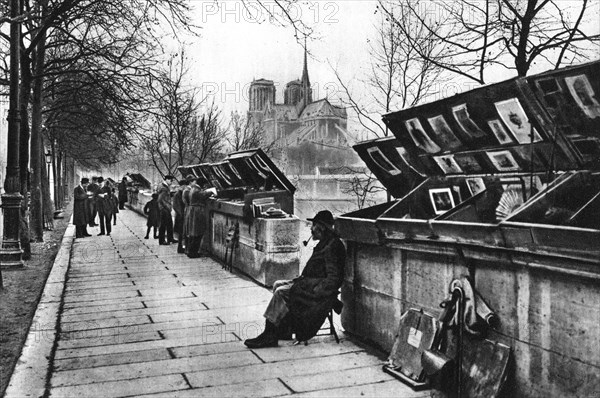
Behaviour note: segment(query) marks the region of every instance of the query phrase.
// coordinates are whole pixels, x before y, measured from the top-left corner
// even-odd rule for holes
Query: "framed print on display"
[[[510,151],[500,151],[496,152],[487,152],[487,155],[494,166],[498,171],[516,171],[520,169],[520,168],[514,157]]]
[[[456,106],[452,108],[452,112],[456,121],[461,128],[464,132],[466,134],[472,137],[482,137],[486,135],[479,127],[470,117],[469,112],[468,114],[467,104],[461,104],[463,105]]]
[[[372,160],[381,168],[387,172],[392,175],[397,175],[401,173],[401,171],[381,152],[380,148],[376,147],[372,147],[367,149],[367,151]]]
[[[445,156],[439,156],[433,157],[435,161],[445,174],[458,174],[463,172],[463,171],[458,164],[454,158],[454,155],[447,155]]]
[[[465,180],[468,188],[472,196],[474,196],[480,192],[484,191],[486,188],[483,178],[469,178]]]
[[[418,118],[414,118],[404,121],[405,125],[408,132],[416,146],[421,149],[429,153],[437,153],[441,151],[441,149],[438,145],[433,142],[425,132]]]
[[[505,144],[511,144],[514,142],[504,127],[502,123],[499,119],[494,119],[487,122],[492,132],[500,144],[504,145]]]
[[[565,77],[565,84],[567,85],[568,89],[576,103],[589,118],[595,118],[600,117],[600,105],[596,99],[596,96],[590,83],[586,75],[573,76]]]
[[[428,118],[428,121],[435,134],[434,138],[438,144],[442,146],[445,149],[453,150],[459,148],[462,144],[454,134],[445,119],[443,115],[439,115],[432,118]]]
[[[436,189],[430,189],[429,194],[432,206],[436,215],[442,214],[455,207],[454,200],[450,188],[438,188]]]
[[[469,174],[480,173],[484,171],[482,167],[479,162],[474,155],[470,154],[454,154],[454,159],[460,168],[463,172]]]
[[[512,99],[496,102],[495,106],[500,117],[515,137],[519,143],[523,144],[542,141],[541,137],[529,121],[527,116],[517,97]],[[533,131],[533,138],[530,136]]]

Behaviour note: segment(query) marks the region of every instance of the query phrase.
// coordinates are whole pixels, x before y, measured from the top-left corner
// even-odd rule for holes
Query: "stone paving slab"
[[[154,239],[143,240],[145,219],[131,211],[120,212],[118,224],[109,236],[74,239],[66,239],[57,257],[63,263],[57,263],[35,317],[37,329],[30,330],[27,358],[21,357],[25,366],[18,365],[6,396],[89,397],[205,397],[346,396],[378,396],[423,397],[429,393],[416,393],[381,370],[384,359],[372,350],[356,344],[346,337],[335,319],[342,341],[337,345],[331,335],[314,337],[307,345],[293,345],[291,341],[280,341],[280,347],[252,350],[243,346],[243,340],[258,335],[264,328],[263,312],[272,293],[244,276],[224,270],[220,263],[208,257],[192,259],[176,253],[176,245],[159,246]]]

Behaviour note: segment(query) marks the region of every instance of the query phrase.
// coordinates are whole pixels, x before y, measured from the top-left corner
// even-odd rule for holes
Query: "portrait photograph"
[[[367,149],[367,151],[374,162],[382,169],[388,173],[392,175],[397,175],[401,173],[401,170],[396,167],[381,151],[378,147],[372,147]]]
[[[430,138],[425,132],[418,118],[410,119],[404,122],[407,130],[416,146],[426,152],[431,153],[437,153],[441,151],[441,148],[434,142]]]
[[[486,188],[483,178],[469,178],[465,180],[468,188],[472,196],[474,196],[479,193],[485,190]]]
[[[500,144],[504,145],[505,144],[512,144],[514,141],[504,127],[502,123],[499,119],[494,119],[487,122],[492,132]]]
[[[454,158],[454,155],[447,155],[445,156],[438,156],[434,157],[434,160],[445,174],[458,174],[463,172],[463,171],[458,164]]]
[[[466,134],[474,138],[479,137],[485,136],[485,133],[479,127],[470,117],[466,103],[458,106],[453,107],[452,110],[454,117],[456,121],[464,132]]]
[[[570,93],[577,104],[589,118],[595,118],[600,117],[600,105],[597,100],[595,93],[586,75],[573,76],[565,77],[565,83],[567,86]]]
[[[442,214],[455,207],[454,200],[450,188],[438,188],[436,189],[430,189],[429,194],[432,206],[436,215]]]
[[[428,121],[435,134],[433,138],[443,149],[447,150],[451,150],[459,148],[462,144],[459,140],[454,134],[450,127],[443,116],[444,115],[439,115],[432,118],[428,118]]]
[[[462,171],[466,173],[479,173],[484,171],[478,160],[476,159],[474,155],[468,154],[458,154],[454,155],[454,159],[459,166]]]
[[[529,120],[522,106],[517,98],[512,98],[512,99],[496,102],[495,106],[501,119],[509,129],[519,143],[524,144],[532,142],[531,132],[533,127],[533,142],[538,142],[542,140],[542,138],[532,125]]]
[[[487,154],[490,160],[494,166],[498,171],[516,171],[520,169],[520,168],[514,157],[510,151],[499,151],[497,152],[488,152]]]

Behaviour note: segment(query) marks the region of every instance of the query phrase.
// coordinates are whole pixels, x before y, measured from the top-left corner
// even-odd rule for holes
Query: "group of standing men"
[[[184,253],[191,258],[199,257],[201,252],[201,242],[207,227],[206,205],[207,199],[215,194],[207,180],[201,177],[197,178],[193,175],[188,175],[185,180],[180,180],[177,189],[172,191],[171,187],[176,178],[171,175],[166,175],[157,192],[145,207],[144,212],[148,215],[146,239],[148,239],[151,228],[158,228],[158,235],[159,245],[168,245],[172,243],[178,243],[177,253]],[[175,210],[175,221],[173,224],[172,211]],[[174,234],[178,235],[178,240],[174,239]]]
[[[84,238],[92,235],[87,232],[87,226],[94,227],[100,225],[100,231],[99,236],[104,235],[110,235],[111,231],[111,221],[116,225],[116,215],[120,209],[124,209],[124,204],[127,200],[127,194],[125,186],[125,178],[119,187],[118,198],[115,193],[115,189],[108,179],[104,181],[103,177],[92,177],[92,182],[90,183],[88,178],[82,178],[79,185],[74,190],[74,199],[73,222],[76,227],[76,238]],[[96,216],[98,214],[99,224],[95,222]]]

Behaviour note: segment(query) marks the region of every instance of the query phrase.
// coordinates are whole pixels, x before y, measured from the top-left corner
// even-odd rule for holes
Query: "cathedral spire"
[[[307,49],[306,38],[305,36],[304,53],[304,63],[302,76],[301,80],[302,90],[302,110],[309,104],[312,102],[312,91],[311,87],[308,73],[307,60]]]

